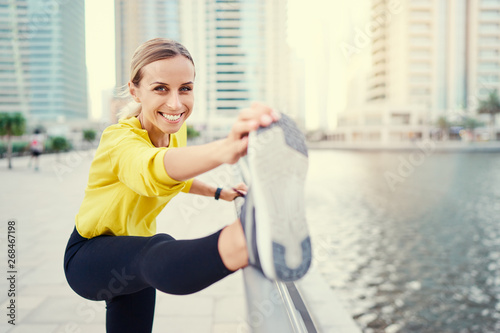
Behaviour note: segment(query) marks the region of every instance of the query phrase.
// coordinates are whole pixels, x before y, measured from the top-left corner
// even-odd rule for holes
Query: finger
[[[247,193],[248,189],[247,185],[244,183],[240,183],[234,187],[239,190],[239,191],[244,193],[245,194]]]
[[[245,192],[233,187],[232,189],[237,195],[238,196],[245,196],[246,194]]]
[[[252,102],[251,106],[252,107],[241,110],[239,117],[242,119],[255,119],[255,120],[259,119],[265,114],[271,116],[273,112],[272,108],[262,103],[256,102]]]
[[[234,187],[240,190],[246,191],[247,189],[247,185],[243,182],[241,182],[236,185]]]
[[[235,136],[239,139],[244,136],[250,132],[255,130],[259,127],[259,123],[257,121],[253,120],[248,120],[246,121],[237,121],[233,126],[232,131]]]

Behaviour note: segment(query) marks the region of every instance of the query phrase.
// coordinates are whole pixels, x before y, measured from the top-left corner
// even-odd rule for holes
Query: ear
[[[135,102],[140,103],[140,100],[138,96],[137,95],[137,89],[135,85],[130,81],[128,83],[129,92],[130,94],[133,98]]]

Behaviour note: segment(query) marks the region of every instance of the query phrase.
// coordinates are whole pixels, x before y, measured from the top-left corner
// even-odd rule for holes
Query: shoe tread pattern
[[[266,128],[258,129],[255,145],[251,148],[255,149],[254,156],[253,164],[255,168],[255,176],[260,184],[260,193],[264,200],[267,214],[266,219],[272,221],[271,226],[272,258],[277,278],[283,281],[294,281],[305,275],[309,268],[311,261],[311,243],[305,218],[304,201],[304,187],[307,168],[307,149],[304,136],[291,119],[283,114],[279,121]]]

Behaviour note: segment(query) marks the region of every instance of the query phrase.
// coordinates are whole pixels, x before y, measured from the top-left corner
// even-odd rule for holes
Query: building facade
[[[197,87],[198,119],[207,124],[212,137],[219,137],[227,134],[239,110],[248,107],[251,101],[262,101],[285,113],[297,115],[291,96],[292,89],[289,48],[287,42],[287,1],[241,0],[228,1],[216,0],[187,0],[182,2],[181,13],[181,34],[183,43],[191,50],[197,67]]]
[[[297,99],[291,98],[290,66],[289,51],[287,41],[287,0],[268,1],[260,0],[186,0],[180,1],[150,0],[146,1],[128,0],[115,0],[116,22],[117,86],[124,85],[128,80],[130,59],[136,47],[143,42],[153,37],[163,37],[178,40],[187,47],[194,59],[196,69],[195,88],[195,108],[189,122],[212,138],[222,137],[228,133],[240,109],[249,107],[251,101],[262,101],[284,112],[293,113],[293,102]]]
[[[85,14],[83,1],[68,2],[24,0],[18,0],[0,3],[0,88],[0,112],[22,112],[30,123],[45,122],[63,122],[88,118],[87,89],[87,77],[85,59]]]
[[[119,87],[126,85],[129,80],[130,70],[130,63],[134,52],[137,47],[144,42],[150,39],[160,37],[180,40],[179,21],[179,0],[115,0],[115,39],[116,61],[116,85]]]
[[[477,109],[478,101],[487,97],[490,92],[500,89],[500,0],[373,0],[371,10],[372,14],[364,32],[371,38],[371,71],[367,79],[366,97],[361,105],[349,106],[339,120],[338,134],[346,140],[391,142],[430,138],[438,118],[445,117],[450,121],[473,115]]]

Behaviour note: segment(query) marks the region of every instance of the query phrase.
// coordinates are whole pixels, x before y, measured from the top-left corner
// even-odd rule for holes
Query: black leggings
[[[204,238],[189,240],[176,240],[168,234],[160,234],[149,237],[123,236],[100,236],[90,239],[82,238],[75,228],[69,240],[64,257],[64,267],[67,281],[73,290],[82,297],[92,300],[106,301],[106,328],[108,333],[122,332],[151,333],[154,314],[156,289],[166,293],[180,295],[193,293],[203,289],[233,272],[224,266],[218,251],[218,240],[221,230]]]

